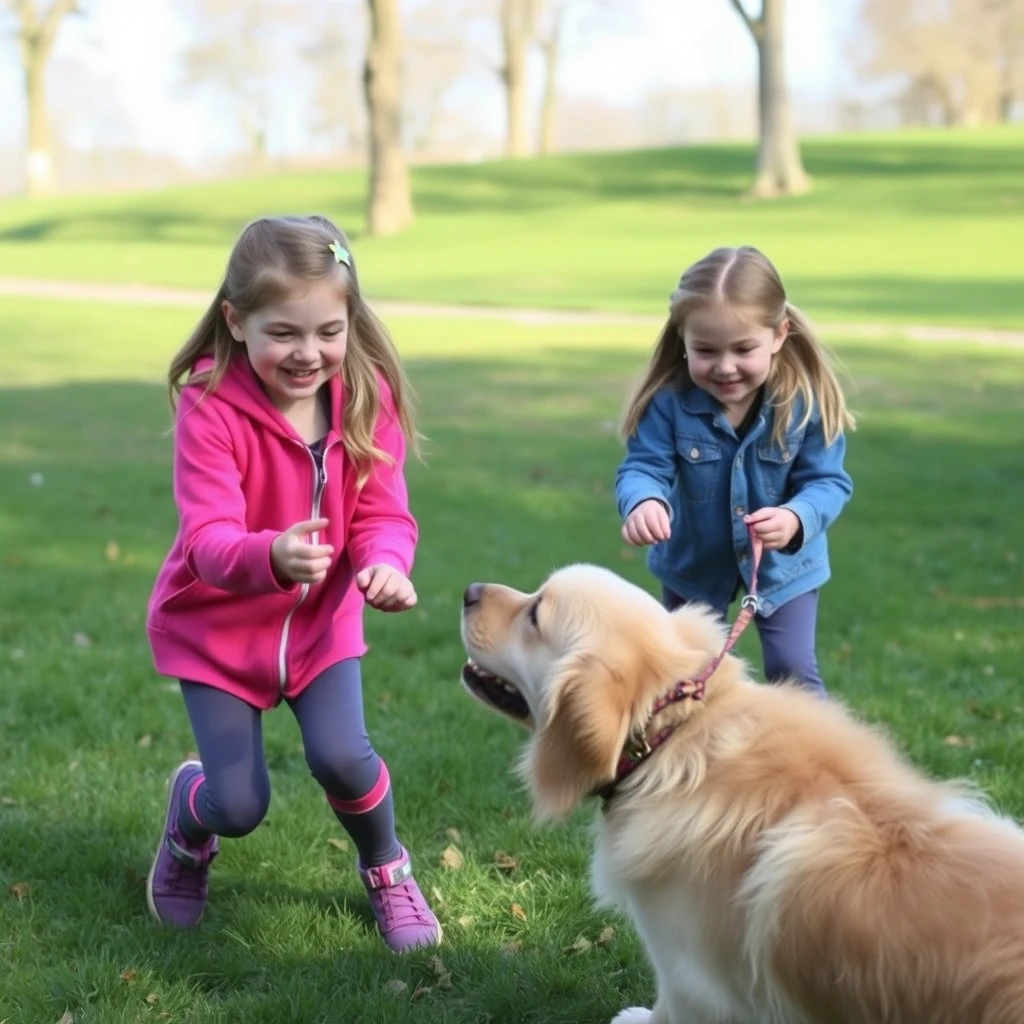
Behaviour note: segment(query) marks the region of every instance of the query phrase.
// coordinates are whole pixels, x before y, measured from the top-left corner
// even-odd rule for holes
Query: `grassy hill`
[[[351,232],[367,290],[375,297],[478,304],[529,305],[660,313],[679,271],[714,245],[748,242],[761,246],[779,266],[793,300],[821,320],[941,323],[1017,327],[1024,325],[1020,283],[1024,270],[1024,129],[1014,128],[965,132],[934,131],[806,140],[803,155],[816,187],[809,196],[770,203],[746,202],[753,152],[746,144],[562,156],[532,161],[417,168],[413,174],[418,221],[409,232],[393,240],[361,239],[364,174],[356,172],[290,174],[130,194],[57,198],[41,202],[11,201],[0,205],[0,275],[214,288],[232,240],[246,220],[267,212],[326,211]]]

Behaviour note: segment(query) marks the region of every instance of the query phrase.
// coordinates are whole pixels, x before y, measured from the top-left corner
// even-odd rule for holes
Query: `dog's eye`
[[[540,600],[539,598],[530,605],[528,612],[528,618],[530,623],[535,629],[539,629],[538,614]]]

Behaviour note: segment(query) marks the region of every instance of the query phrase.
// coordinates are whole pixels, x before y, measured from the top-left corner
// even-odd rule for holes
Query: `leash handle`
[[[750,542],[752,563],[750,585],[747,593],[741,601],[741,609],[754,614],[758,612],[760,603],[757,593],[759,569],[763,553],[763,542],[756,534],[752,525],[748,524],[747,528],[748,538]]]

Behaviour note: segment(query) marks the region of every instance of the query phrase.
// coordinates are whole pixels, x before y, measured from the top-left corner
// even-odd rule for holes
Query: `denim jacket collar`
[[[701,388],[694,385],[679,391],[679,401],[684,410],[689,414],[703,417],[712,426],[735,438],[737,433],[728,419],[723,408],[714,398]],[[765,393],[762,403],[761,410],[743,441],[750,440],[760,434],[765,424],[765,415],[771,401]]]

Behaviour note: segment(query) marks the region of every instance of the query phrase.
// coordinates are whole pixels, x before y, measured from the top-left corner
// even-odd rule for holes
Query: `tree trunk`
[[[507,121],[506,154],[512,158],[524,157],[527,153],[526,117],[527,79],[527,52],[533,30],[536,6],[535,0],[502,0],[502,31],[504,51],[504,65],[501,73],[505,84]]]
[[[365,61],[364,82],[369,127],[370,175],[367,209],[367,230],[370,235],[389,235],[399,233],[412,223],[413,213],[410,177],[402,147],[401,128],[401,68],[402,44],[398,0],[368,0],[371,20],[371,29]]]
[[[758,197],[801,194],[809,189],[810,181],[804,169],[792,118],[785,78],[784,55],[784,17],[785,0],[762,0],[761,16],[753,18],[746,12],[740,0],[731,0],[734,6],[743,18],[753,36],[758,52],[758,92],[759,138],[755,181],[751,193]]]
[[[45,92],[46,54],[42,52],[39,46],[30,43],[22,47],[27,120],[26,153],[26,193],[30,198],[51,193],[55,186],[52,152],[52,144]]]
[[[551,153],[554,147],[555,121],[557,94],[557,73],[560,53],[561,31],[561,11],[555,13],[550,34],[542,45],[544,56],[544,85],[541,104],[538,151],[542,156]]]
[[[45,91],[45,77],[47,64],[61,20],[75,9],[75,0],[53,0],[48,10],[42,15],[37,14],[34,3],[24,0],[20,0],[14,7],[19,18],[18,39],[26,101],[26,193],[33,197],[51,192],[55,185],[51,138]]]

